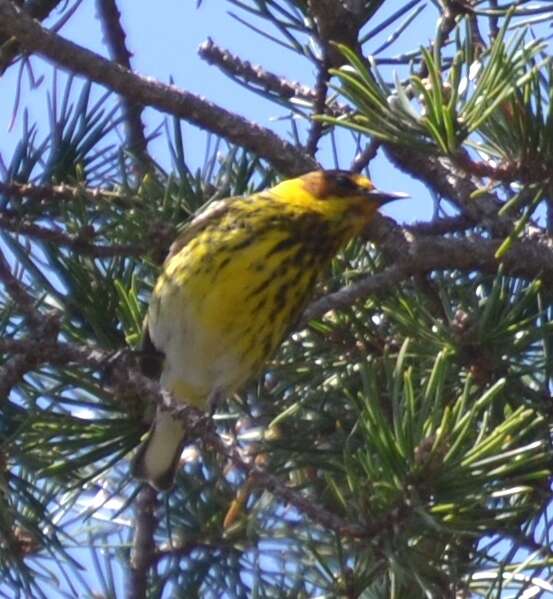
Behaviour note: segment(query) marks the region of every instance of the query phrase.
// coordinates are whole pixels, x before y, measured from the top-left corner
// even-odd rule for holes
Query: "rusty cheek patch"
[[[329,196],[332,191],[332,186],[329,181],[322,171],[315,171],[303,177],[304,181],[303,182],[305,190],[313,196],[319,199],[322,199]]]
[[[364,195],[373,188],[371,181],[365,177],[361,175],[344,171],[316,171],[303,176],[303,182],[305,190],[317,199],[323,199],[331,197],[346,198]]]

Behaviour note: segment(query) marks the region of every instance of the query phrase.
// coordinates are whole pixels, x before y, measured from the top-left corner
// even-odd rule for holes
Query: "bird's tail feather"
[[[146,481],[156,489],[162,491],[170,489],[173,485],[176,472],[182,450],[186,442],[186,428],[183,422],[175,418],[169,412],[158,409],[157,414],[147,437],[139,448],[132,461],[131,470],[133,476],[138,479]]]

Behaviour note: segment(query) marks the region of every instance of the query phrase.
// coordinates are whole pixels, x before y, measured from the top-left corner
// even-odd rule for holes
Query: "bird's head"
[[[292,202],[297,204],[306,210],[312,210],[318,212],[327,219],[333,221],[350,222],[354,228],[360,229],[370,222],[379,208],[388,202],[407,197],[406,194],[384,192],[376,189],[372,182],[366,177],[357,173],[341,170],[320,170],[308,173],[298,178],[285,181],[277,186],[276,191],[280,192]]]

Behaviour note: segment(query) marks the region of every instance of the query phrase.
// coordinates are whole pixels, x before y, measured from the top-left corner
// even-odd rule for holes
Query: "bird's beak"
[[[400,192],[386,192],[375,189],[367,192],[367,197],[371,200],[377,202],[379,206],[380,206],[393,201],[410,197],[408,194]]]

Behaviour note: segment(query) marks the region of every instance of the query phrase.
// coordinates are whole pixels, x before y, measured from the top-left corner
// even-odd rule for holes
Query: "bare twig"
[[[154,536],[157,524],[155,513],[157,501],[156,491],[148,485],[144,485],[138,495],[136,505],[135,535],[134,535],[127,593],[128,599],[142,599],[147,597],[148,583],[148,574],[150,567],[155,564],[155,547]]]
[[[20,46],[8,33],[0,36],[0,76],[5,71],[20,52]],[[62,0],[42,0],[38,2],[27,3],[25,7],[31,17],[40,20],[44,20],[54,9],[58,5],[62,3]],[[12,43],[8,42],[12,38]]]
[[[499,26],[499,21],[497,7],[498,9],[498,4],[497,0],[490,0],[490,14],[488,19],[489,21],[490,35],[491,41],[495,40],[499,34],[500,29]]]
[[[381,144],[381,141],[373,137],[370,142],[366,146],[363,151],[356,156],[350,167],[352,171],[356,172],[360,172],[367,167],[369,163],[376,155]]]
[[[262,67],[243,60],[238,56],[219,46],[210,38],[199,46],[198,54],[209,63],[215,65],[231,78],[241,79],[249,85],[253,91],[263,90],[272,94],[279,99],[287,99],[296,98],[311,103],[315,103],[317,99],[317,92],[309,86],[292,81],[268,71]],[[339,116],[352,111],[348,106],[333,99],[325,105],[328,113],[334,116]]]
[[[317,163],[309,156],[271,131],[247,120],[195,95],[135,74],[120,65],[115,64],[84,48],[46,30],[8,0],[0,0],[0,32],[15,36],[27,52],[36,52],[73,72],[105,85],[114,91],[144,105],[155,107],[162,111],[175,115],[225,138],[235,144],[243,146],[265,159],[285,175],[297,175],[317,168]]]
[[[106,42],[113,60],[130,71],[132,71],[130,61],[131,55],[126,46],[126,35],[122,27],[120,19],[121,15],[114,0],[97,0],[97,7],[100,17]],[[142,107],[137,103],[124,96],[121,97],[122,109],[126,123],[127,137],[130,151],[137,157],[139,173],[143,175],[152,168],[151,160],[147,152],[147,142],[142,117]]]
[[[315,89],[316,95],[315,101],[313,107],[313,115],[321,115],[325,113],[326,102],[328,90],[328,82],[330,77],[329,72],[330,61],[327,57],[327,48],[323,53],[323,57],[318,66],[317,80]],[[315,156],[317,151],[317,147],[324,128],[322,120],[312,120],[307,142],[305,148],[308,154]]]

